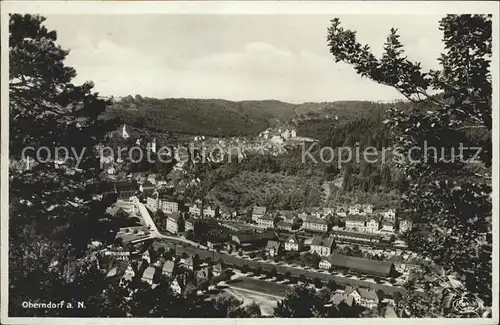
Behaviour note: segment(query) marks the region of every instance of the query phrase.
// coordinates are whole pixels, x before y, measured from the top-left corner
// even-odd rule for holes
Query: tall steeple
[[[129,137],[129,135],[126,129],[126,124],[124,124],[123,127],[122,132],[122,136],[124,139],[128,139]]]

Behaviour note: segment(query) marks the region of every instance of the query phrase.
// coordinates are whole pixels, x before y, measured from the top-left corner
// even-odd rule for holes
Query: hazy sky
[[[58,32],[58,41],[63,48],[71,50],[66,62],[77,70],[77,82],[92,80],[100,94],[119,96],[139,94],[150,97],[222,98],[232,100],[275,99],[297,103],[309,101],[358,100],[390,100],[402,97],[393,89],[359,77],[350,66],[334,62],[326,43],[326,30],[334,16],[310,15],[126,15],[67,15],[63,16],[47,16],[46,26]],[[392,26],[398,28],[409,59],[421,62],[424,69],[437,68],[437,58],[442,50],[441,33],[438,29],[439,16],[351,15],[340,17],[343,26],[357,31],[358,40],[369,45],[378,56],[381,52],[383,44]]]

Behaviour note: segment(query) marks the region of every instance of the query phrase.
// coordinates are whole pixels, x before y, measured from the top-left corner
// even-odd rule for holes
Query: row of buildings
[[[313,213],[285,211],[268,212],[266,208],[261,206],[255,206],[252,212],[252,219],[260,226],[264,228],[276,228],[284,230],[292,230],[295,222],[301,222],[300,229],[313,232],[326,233],[331,229],[332,225],[329,218],[334,215],[333,209],[327,208],[323,209],[323,214],[319,213],[317,208]],[[344,220],[346,230],[359,232],[380,233],[385,233],[392,234],[398,231],[403,233],[413,228],[413,223],[411,219],[402,217],[396,218],[396,211],[392,209],[387,210],[376,213],[373,212],[373,206],[369,205],[361,214],[357,207],[353,207],[349,214],[339,215]],[[364,211],[371,211],[370,213]]]
[[[387,261],[382,261],[350,256],[335,254],[336,243],[334,235],[325,237],[317,235],[313,237],[309,245],[309,252],[317,255],[322,258],[318,266],[321,269],[330,270],[333,268],[343,269],[376,276],[385,277],[392,277],[397,275],[394,263]],[[282,239],[276,239],[268,240],[265,249],[268,255],[272,257],[281,255],[285,252],[294,251],[299,252],[307,248],[303,239],[294,234]]]

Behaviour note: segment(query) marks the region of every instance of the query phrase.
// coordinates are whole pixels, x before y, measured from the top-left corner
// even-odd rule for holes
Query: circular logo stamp
[[[465,293],[454,299],[452,303],[453,309],[457,312],[461,314],[475,313],[480,307],[480,304],[478,299],[473,295],[468,293]]]

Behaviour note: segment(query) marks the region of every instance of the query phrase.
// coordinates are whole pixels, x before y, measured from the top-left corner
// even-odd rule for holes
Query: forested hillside
[[[219,137],[236,136],[256,134],[282,121],[287,121],[294,117],[294,105],[274,100],[262,101],[248,101],[236,102],[218,99],[196,99],[174,98],[162,99],[146,98],[136,95],[135,97],[129,96],[117,101],[106,111],[105,117],[118,117],[122,122],[139,128],[143,128],[152,131],[202,135]]]
[[[124,123],[136,127],[158,132],[167,133],[192,134],[221,137],[249,135],[258,133],[270,127],[291,122],[299,127],[299,135],[317,137],[321,138],[327,130],[323,130],[326,124],[328,128],[338,123],[347,123],[365,116],[371,116],[375,112],[380,115],[388,108],[395,105],[405,105],[404,103],[384,104],[365,101],[347,101],[293,104],[275,100],[247,101],[237,102],[219,99],[199,99],[171,98],[163,99],[147,98],[138,95],[113,100],[103,117],[107,118],[116,117]]]

